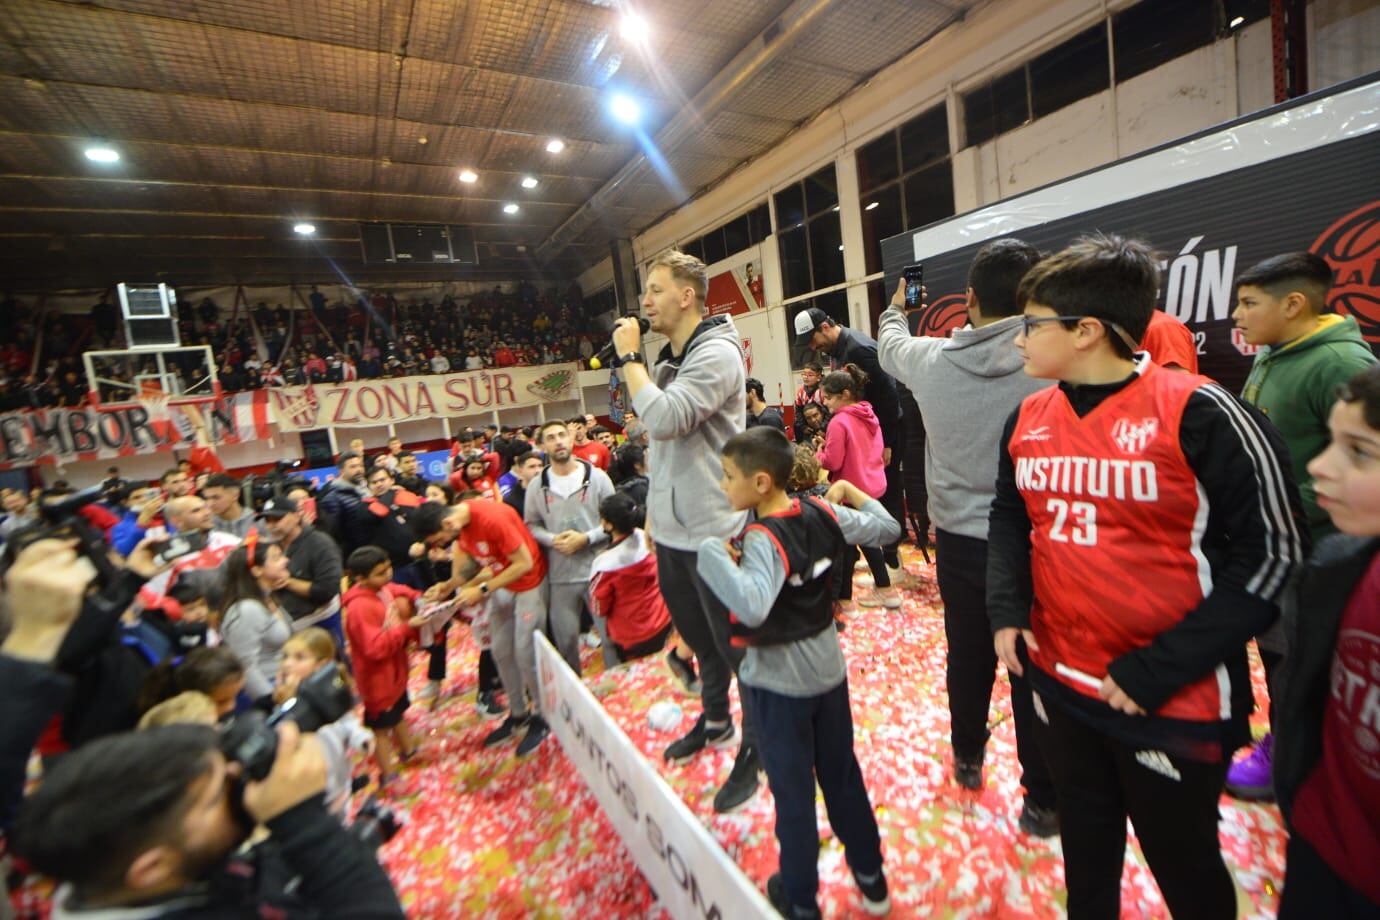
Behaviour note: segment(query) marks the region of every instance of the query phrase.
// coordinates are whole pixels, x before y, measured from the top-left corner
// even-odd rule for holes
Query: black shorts
[[[405,691],[396,703],[384,711],[377,713],[371,713],[366,709],[364,719],[364,726],[373,729],[392,729],[402,722],[404,713],[408,709],[410,702],[407,692]]]

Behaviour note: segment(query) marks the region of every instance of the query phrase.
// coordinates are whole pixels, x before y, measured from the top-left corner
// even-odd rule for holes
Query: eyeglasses
[[[1022,335],[1028,338],[1034,329],[1042,324],[1054,322],[1069,323],[1076,323],[1084,319],[1093,319],[1114,332],[1133,354],[1140,350],[1139,344],[1119,324],[1091,316],[1058,316],[1046,317],[1022,315]]]

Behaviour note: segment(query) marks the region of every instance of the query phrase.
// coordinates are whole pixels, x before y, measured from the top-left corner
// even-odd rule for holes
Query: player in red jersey
[[[1304,553],[1300,506],[1283,443],[1265,420],[1215,383],[1197,375],[1165,372],[1137,350],[1155,304],[1159,276],[1155,256],[1143,244],[1094,235],[1039,263],[1026,275],[1017,294],[1026,318],[1016,341],[1029,375],[1060,382],[1025,399],[1004,431],[990,525],[988,604],[998,654],[1013,672],[1027,675],[1036,694],[1037,728],[1057,793],[1071,919],[1119,916],[1127,816],[1174,918],[1234,918],[1235,887],[1220,855],[1217,805],[1232,752],[1250,740],[1246,719],[1253,704],[1245,654],[1246,641],[1278,616],[1277,600]]]

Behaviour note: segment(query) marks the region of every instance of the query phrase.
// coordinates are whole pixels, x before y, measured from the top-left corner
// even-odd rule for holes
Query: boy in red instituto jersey
[[[1128,815],[1172,915],[1177,919],[1236,917],[1235,887],[1219,852],[1217,806],[1232,753],[1249,740],[1247,718],[1253,704],[1245,651],[1247,641],[1278,616],[1277,600],[1304,553],[1300,506],[1283,442],[1264,419],[1215,383],[1197,375],[1164,371],[1137,349],[1157,299],[1158,271],[1154,254],[1141,243],[1101,235],[1082,239],[1030,269],[1018,290],[1025,325],[1015,340],[1030,376],[1060,382],[1025,399],[1005,425],[990,524],[988,607],[998,654],[1012,672],[1027,676],[1035,693],[1036,726],[1057,793],[1071,919],[1118,917]]]

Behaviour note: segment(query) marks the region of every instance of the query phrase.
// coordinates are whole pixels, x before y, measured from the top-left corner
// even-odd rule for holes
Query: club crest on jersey
[[[1045,441],[1053,439],[1048,426],[1041,426],[1028,431],[1020,438],[1021,442],[1034,441]]]
[[[1143,453],[1158,434],[1158,419],[1151,417],[1137,421],[1124,418],[1117,420],[1112,427],[1111,434],[1114,441],[1122,452],[1133,455]]]

